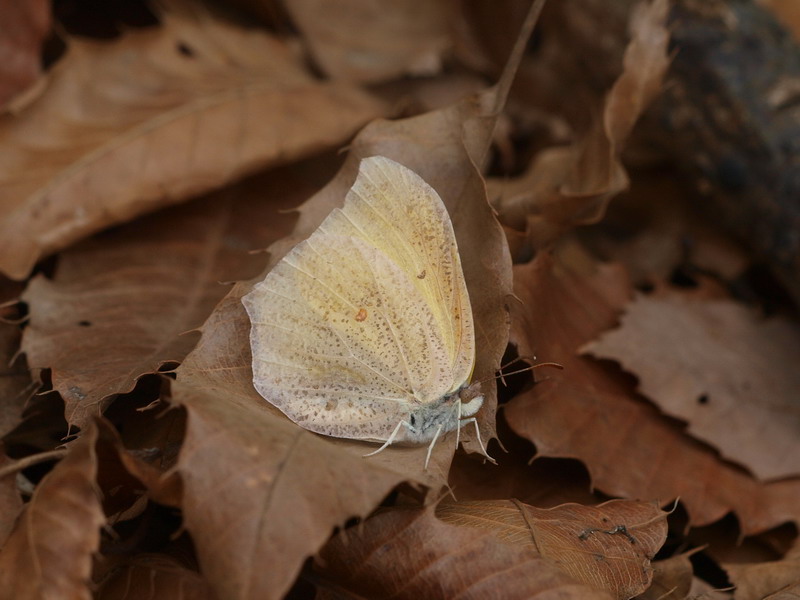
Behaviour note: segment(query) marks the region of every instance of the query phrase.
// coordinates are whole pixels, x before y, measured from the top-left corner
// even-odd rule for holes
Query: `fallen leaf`
[[[315,563],[314,574],[322,580],[319,598],[377,598],[397,600],[439,597],[471,599],[493,597],[516,598],[610,599],[609,594],[577,582],[529,547],[503,542],[490,531],[448,524],[436,518],[432,509],[393,509],[376,515],[360,525],[336,536],[324,547]]]
[[[162,404],[156,408],[142,411],[130,410],[135,416],[122,420],[125,440],[109,420],[115,416],[113,410],[108,411],[105,418],[95,419],[100,431],[99,456],[104,450],[107,469],[131,476],[136,480],[135,490],[138,497],[145,491],[148,498],[162,505],[180,508],[182,503],[182,480],[173,468],[177,460],[177,454],[185,435],[185,411],[166,407]],[[104,483],[104,473],[102,460],[98,481]],[[114,487],[114,493],[119,493],[120,485]],[[105,490],[111,485],[103,485]],[[112,513],[106,509],[106,514]]]
[[[443,53],[451,46],[450,34],[452,14],[451,6],[444,2],[430,2],[426,0],[405,0],[388,3],[375,0],[286,0],[285,6],[307,43],[314,59],[324,72],[333,79],[362,82],[376,82],[407,75],[432,75],[441,70]]]
[[[656,0],[650,3],[642,3],[631,14],[630,28],[632,38],[624,54],[624,69],[607,95],[602,116],[584,137],[569,147],[556,147],[540,152],[523,175],[515,180],[490,180],[489,195],[503,222],[521,230],[526,230],[532,247],[542,248],[576,226],[598,222],[603,216],[610,199],[628,186],[628,177],[619,159],[624,144],[639,116],[660,91],[663,77],[669,64],[667,49],[669,34],[665,22],[669,5],[666,0]]]
[[[3,401],[0,405],[0,437],[4,436],[21,422],[23,409],[29,399],[37,389],[38,382],[33,381],[23,358],[18,356],[21,334],[19,326],[0,321],[0,397]]]
[[[264,248],[290,230],[294,217],[279,212],[298,203],[315,189],[286,169],[268,172],[184,206],[169,209],[87,241],[61,254],[54,279],[39,275],[30,282],[22,297],[29,307],[29,323],[24,333],[22,347],[32,368],[51,368],[53,387],[63,395],[67,422],[82,428],[96,414],[101,414],[115,394],[130,392],[141,375],[157,372],[164,364],[181,361],[196,344],[198,336],[188,331],[200,326],[228,289],[219,282],[252,277],[264,268],[266,254],[248,254],[247,250]]]
[[[783,559],[775,561],[752,563],[727,563],[722,565],[736,588],[735,596],[737,600],[759,600],[768,598],[771,600],[797,598],[800,594],[800,547],[796,544]]]
[[[666,559],[652,562],[653,575],[651,585],[642,593],[636,596],[636,600],[682,600],[688,598],[692,587],[694,569],[689,558],[693,552],[688,552]]]
[[[16,479],[14,475],[8,475],[0,479],[0,549],[2,549],[13,528],[19,514],[24,505],[17,484]],[[4,467],[12,463],[3,450],[0,454],[0,468]]]
[[[0,116],[0,140],[6,149],[0,160],[0,270],[17,279],[25,278],[37,260],[107,226],[209,190],[261,168],[305,156],[343,143],[360,125],[384,111],[381,104],[363,92],[343,84],[315,82],[285,43],[264,33],[228,25],[195,7],[192,13],[164,11],[161,27],[129,31],[111,43],[72,39],[66,54],[48,75],[46,91],[16,116]]]
[[[578,355],[578,348],[617,324],[617,316],[633,294],[624,272],[614,265],[587,265],[582,272],[542,252],[532,263],[515,268],[515,290],[522,303],[512,314],[512,340],[522,355],[535,355],[540,360],[559,362],[564,368],[512,400],[504,411],[510,427],[519,435],[535,443],[540,456],[575,458],[587,465],[594,486],[608,494],[625,498],[653,499],[663,503],[678,497],[689,514],[689,525],[709,524],[734,510],[745,535],[760,532],[790,520],[800,519],[797,501],[800,483],[796,478],[763,485],[739,469],[719,459],[714,451],[686,434],[681,427],[635,395],[630,378],[603,363]]]
[[[41,46],[51,27],[50,4],[44,0],[32,0],[24,2],[17,2],[13,0],[1,0],[0,5],[0,20],[3,24],[3,34],[0,38],[0,112],[7,107],[9,102],[34,84],[41,75]]]
[[[158,600],[166,598],[177,600],[212,600],[217,598],[208,584],[199,573],[189,569],[174,558],[163,554],[141,554],[118,564],[100,587],[95,596],[96,600]]]
[[[658,404],[665,413],[686,420],[690,433],[718,448],[723,456],[740,463],[764,480],[800,474],[800,411],[795,403],[800,384],[800,325],[787,318],[762,319],[747,307],[732,301],[699,299],[676,291],[650,296],[638,296],[627,306],[619,328],[605,333],[582,348],[584,352],[603,358],[615,360],[638,378],[640,391]]]
[[[92,597],[89,586],[93,554],[98,550],[101,526],[105,521],[94,484],[97,465],[95,452],[96,430],[90,427],[70,448],[69,453],[38,485],[16,524],[0,554],[0,588],[7,597],[21,600],[47,598],[61,598],[88,599]]]
[[[652,576],[650,561],[666,539],[667,530],[666,515],[653,503],[613,500],[593,507],[570,503],[543,510],[514,500],[497,501],[442,503],[436,508],[436,515],[444,522],[456,525],[490,530],[503,542],[529,548],[575,579],[621,600],[628,599],[645,590],[650,584]]]

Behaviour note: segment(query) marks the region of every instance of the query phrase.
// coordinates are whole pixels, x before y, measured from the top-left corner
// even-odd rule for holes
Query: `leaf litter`
[[[189,1],[163,3],[156,23],[104,41],[66,37],[66,50],[14,113],[0,116],[0,134],[8,151],[0,165],[0,265],[3,293],[2,354],[8,368],[0,372],[5,453],[1,467],[0,584],[18,596],[235,598],[462,597],[662,598],[729,597],[732,584],[744,598],[793,594],[799,584],[794,551],[741,563],[703,545],[706,524],[736,523],[724,547],[759,541],[800,519],[800,480],[796,471],[796,309],[771,297],[737,294],[756,260],[684,204],[670,171],[665,176],[629,163],[625,153],[639,128],[657,127],[651,120],[634,125],[660,92],[670,61],[667,2],[644,2],[629,13],[630,41],[602,105],[588,106],[574,83],[542,79],[542,94],[530,93],[532,79],[563,41],[564,32],[516,48],[497,86],[486,75],[505,60],[527,2],[495,7],[497,23],[481,22],[482,9],[408,0],[382,11],[371,0],[344,0],[330,19],[310,0],[285,1],[269,24],[241,15],[244,25]],[[239,299],[295,244],[309,235],[344,197],[362,158],[380,153],[408,165],[439,191],[453,220],[476,323],[477,351],[474,379],[484,381],[485,405],[477,416],[481,433],[498,465],[482,462],[474,432],[465,431],[457,454],[453,434],[437,443],[429,469],[423,470],[425,448],[394,446],[365,460],[366,443],[317,436],[293,424],[252,389],[248,321]],[[491,380],[501,364],[517,356],[561,365],[505,377],[508,388]],[[624,200],[643,220],[609,205],[632,182]],[[563,111],[533,102],[559,89]],[[525,85],[510,90],[511,111],[502,112],[519,61]],[[687,230],[697,242],[687,253],[679,237]],[[678,500],[671,515],[660,509]],[[669,226],[654,225],[666,213]]]

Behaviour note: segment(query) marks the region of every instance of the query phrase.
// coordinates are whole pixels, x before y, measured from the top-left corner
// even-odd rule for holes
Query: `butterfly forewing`
[[[377,156],[363,160],[357,179],[347,196],[344,208],[333,213],[321,228],[333,227],[363,239],[383,252],[405,272],[422,294],[435,319],[439,338],[451,360],[449,391],[454,391],[470,377],[474,361],[474,331],[470,304],[451,221],[446,209],[437,192],[413,171],[387,158]],[[432,397],[434,391],[419,381],[424,396]]]
[[[364,159],[358,177],[341,210],[335,210],[309,239],[295,247],[243,301],[251,319],[254,383],[260,394],[305,428],[329,435],[362,439],[385,440],[397,424],[422,404],[434,402],[458,388],[468,379],[473,365],[474,341],[470,307],[450,220],[438,195],[413,172],[383,157]]]

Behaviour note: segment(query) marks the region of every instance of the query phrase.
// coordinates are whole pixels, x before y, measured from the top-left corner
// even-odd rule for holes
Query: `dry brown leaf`
[[[451,6],[446,2],[423,0],[405,0],[390,2],[376,0],[284,0],[285,5],[295,23],[302,33],[316,62],[327,75],[338,80],[362,82],[378,82],[406,75],[431,75],[441,71],[442,55],[451,45],[450,35],[452,15]]]
[[[516,228],[526,230],[533,246],[540,249],[576,226],[596,222],[601,219],[611,198],[627,187],[628,178],[618,156],[638,117],[660,91],[663,77],[669,64],[667,52],[669,33],[665,26],[668,4],[667,0],[655,0],[649,4],[643,3],[632,12],[630,26],[632,39],[624,54],[624,69],[607,96],[602,116],[584,138],[569,147],[551,148],[540,153],[525,173],[516,180],[490,181],[489,194],[503,221]]]
[[[21,600],[48,598],[90,599],[92,595],[88,586],[92,567],[92,555],[98,550],[101,526],[105,521],[94,483],[97,465],[95,452],[96,430],[90,427],[70,448],[69,453],[37,486],[31,499],[20,516],[0,555],[0,588],[5,597]]]
[[[198,573],[189,569],[170,556],[161,554],[142,554],[125,561],[118,565],[100,587],[95,596],[96,600],[213,600],[217,598],[208,584]]]
[[[0,549],[2,549],[15,524],[17,518],[23,506],[22,499],[17,484],[15,476],[12,474],[0,479]],[[12,462],[5,454],[4,452],[0,452],[0,468],[4,467]]]
[[[48,76],[46,91],[17,116],[0,116],[0,141],[6,149],[0,161],[0,270],[14,278],[24,278],[38,259],[100,229],[214,188],[260,168],[340,145],[363,123],[384,111],[380,103],[353,87],[314,81],[284,43],[262,32],[233,27],[196,9],[192,15],[166,11],[161,27],[130,31],[111,43],[71,39],[67,53]]]
[[[713,586],[700,578],[694,577],[692,582],[692,586],[689,595],[687,596],[687,600],[729,600],[735,597],[728,589],[723,590],[725,591],[717,589]]]
[[[566,504],[547,509],[538,508],[512,500],[442,503],[436,508],[436,515],[444,522],[456,525],[491,530],[502,542],[529,548],[575,579],[593,588],[606,591],[613,597],[623,600],[642,592],[649,586],[652,576],[650,561],[666,539],[667,528],[666,514],[652,503],[614,500],[595,506],[584,506],[577,504]]]
[[[800,546],[796,544],[783,559],[776,561],[738,564],[730,563],[722,565],[736,588],[735,596],[737,600],[759,600],[767,598],[771,600],[797,598],[800,594]]]
[[[12,0],[0,0],[0,21],[3,25],[3,33],[0,37],[0,112],[7,107],[9,102],[36,82],[41,75],[41,45],[51,26],[50,3],[45,0],[30,0],[23,2]]]
[[[163,505],[180,508],[182,492],[180,479],[173,470],[164,475],[163,470],[147,462],[135,453],[126,449],[116,429],[105,418],[98,418],[94,421],[100,435],[96,446],[98,463],[97,484],[103,495],[103,509],[111,524],[115,524],[120,520],[131,517],[131,509],[134,505],[145,506],[144,495]],[[158,447],[149,449],[158,451]]]
[[[21,332],[19,326],[0,321],[0,437],[6,434],[19,424],[25,404],[36,390],[39,384],[33,381],[23,358],[17,355],[20,345]]]
[[[142,375],[155,372],[167,362],[180,362],[194,346],[199,336],[188,331],[200,326],[229,288],[219,282],[252,277],[263,269],[268,257],[264,254],[248,254],[248,250],[263,248],[290,231],[294,217],[278,212],[298,203],[315,189],[287,169],[266,173],[187,205],[169,209],[93,239],[62,254],[53,281],[40,274],[31,281],[22,298],[29,305],[29,326],[25,329],[22,346],[32,368],[51,368],[53,386],[64,397],[67,422],[83,428],[93,415],[102,413],[113,395],[130,391]]]
[[[315,573],[322,579],[319,598],[377,598],[394,600],[428,598],[462,598],[466,600],[484,598],[525,599],[529,598],[590,599],[610,599],[609,594],[577,582],[529,547],[501,542],[491,531],[448,524],[436,518],[432,509],[397,509],[378,514],[357,527],[337,535],[321,552],[315,566]]]
[[[743,305],[727,300],[708,300],[674,291],[646,297],[639,295],[627,306],[619,328],[605,333],[581,349],[597,357],[615,360],[639,379],[639,389],[666,413],[687,421],[689,432],[719,449],[723,456],[742,464],[763,480],[800,474],[800,409],[797,405],[797,392],[800,388],[800,325],[786,318],[763,319]]]
[[[511,428],[535,444],[541,456],[577,458],[586,464],[595,487],[610,495],[667,502],[678,497],[685,504],[691,525],[709,524],[732,510],[738,515],[744,534],[761,532],[788,520],[800,520],[800,508],[797,503],[800,481],[795,479],[763,484],[719,458],[714,451],[687,435],[680,427],[635,395],[630,378],[604,364],[578,355],[578,348],[616,324],[617,316],[632,295],[625,274],[616,265],[588,265],[583,272],[543,253],[533,263],[515,268],[516,293],[522,301],[512,320],[512,338],[522,355],[536,355],[539,360],[559,362],[565,367],[511,401],[504,412]]]
[[[653,578],[650,587],[641,594],[636,596],[636,600],[682,600],[689,597],[693,579],[693,567],[689,558],[692,552],[677,555],[667,559],[652,562]]]

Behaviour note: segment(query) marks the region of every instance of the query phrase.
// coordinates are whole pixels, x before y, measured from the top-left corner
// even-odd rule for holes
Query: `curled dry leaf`
[[[191,570],[169,555],[159,554],[141,554],[116,566],[113,571],[101,585],[95,596],[96,600],[117,600],[121,599],[152,600],[168,599],[181,600],[213,600],[217,598],[208,584],[199,573]]]
[[[170,209],[95,238],[63,253],[53,281],[40,274],[30,282],[22,297],[29,307],[29,326],[25,329],[22,346],[32,368],[51,368],[53,386],[64,398],[67,423],[83,428],[94,414],[100,414],[114,394],[130,392],[140,376],[156,372],[167,362],[180,362],[194,346],[199,336],[188,331],[200,326],[228,289],[219,282],[251,277],[264,268],[265,254],[248,254],[248,249],[263,248],[289,231],[294,218],[279,211],[296,204],[314,189],[284,169],[260,175],[185,206]]]
[[[430,509],[397,509],[380,513],[360,525],[339,534],[321,551],[315,565],[315,574],[320,578],[321,598],[376,598],[396,600],[439,597],[471,599],[498,597],[511,599],[544,598],[608,600],[612,595],[580,583],[537,554],[532,548],[502,541],[489,530],[470,527],[461,527],[438,520]]]
[[[535,355],[539,360],[562,363],[564,368],[512,400],[506,407],[505,415],[513,431],[535,443],[541,456],[577,458],[586,464],[596,488],[614,496],[668,501],[678,497],[686,507],[691,525],[704,525],[716,520],[734,510],[745,534],[755,533],[800,517],[796,499],[800,489],[800,481],[793,479],[763,485],[741,470],[719,459],[714,451],[686,434],[678,425],[638,398],[628,377],[608,365],[577,354],[580,347],[616,325],[617,317],[632,295],[626,276],[616,265],[590,265],[582,271],[546,254],[540,254],[533,263],[515,268],[515,290],[522,303],[513,311],[512,339],[522,355]]]
[[[638,377],[641,392],[656,402],[664,412],[687,421],[689,432],[719,449],[723,456],[743,464],[757,476],[766,479],[800,474],[800,411],[797,406],[797,392],[800,388],[800,325],[786,318],[761,319],[751,309],[732,301],[696,298],[677,292],[668,292],[657,296],[639,296],[625,308],[619,328],[605,333],[582,349],[596,357],[613,359]]]
[[[130,31],[111,43],[71,39],[67,53],[49,75],[45,92],[17,116],[0,116],[0,141],[6,149],[0,160],[0,270],[15,278],[24,278],[38,259],[104,227],[222,185],[257,169],[341,144],[359,126],[384,110],[374,99],[351,87],[314,81],[284,43],[261,32],[234,27],[195,9],[193,15],[166,11],[161,27]]]
[[[119,434],[110,422],[103,418],[97,418],[94,422],[99,432],[97,445],[98,467],[97,484],[103,495],[103,509],[112,525],[133,513],[138,513],[134,506],[145,508],[144,495],[163,505],[181,508],[181,480],[173,470],[164,475],[163,471],[125,448]]]
[[[285,6],[303,35],[315,60],[326,74],[338,80],[365,82],[376,82],[406,75],[429,75],[437,73],[441,69],[442,55],[451,45],[451,6],[445,2],[431,2],[427,0],[397,0],[388,3],[379,0],[286,0]]]
[[[3,25],[3,34],[0,38],[0,113],[10,101],[34,84],[41,74],[41,45],[51,26],[50,4],[45,0],[31,0],[24,2],[15,2],[11,0],[0,1],[0,21]]]
[[[642,3],[632,13],[630,26],[632,38],[624,54],[624,69],[607,96],[601,118],[584,137],[570,147],[559,147],[546,150],[539,154],[526,172],[519,179],[507,181],[490,181],[489,194],[504,223],[527,232],[532,245],[537,248],[543,247],[577,225],[593,223],[601,219],[611,198],[627,187],[628,179],[619,157],[625,142],[639,116],[660,91],[663,78],[669,64],[667,49],[669,34],[665,24],[668,7],[668,0],[656,0],[648,4]]]
[[[97,466],[95,452],[96,430],[90,427],[70,448],[69,453],[37,486],[31,499],[20,516],[0,555],[0,588],[7,597],[22,600],[48,598],[90,599],[92,595],[88,586],[92,567],[92,556],[99,548],[100,528],[106,521],[94,486]]]
[[[652,577],[650,562],[665,540],[667,532],[666,514],[652,503],[618,500],[613,500],[597,506],[584,506],[577,504],[566,504],[547,509],[538,508],[513,500],[443,503],[436,508],[436,515],[446,523],[489,530],[506,543],[529,548],[575,579],[621,600],[628,599],[645,590],[650,584]]]

